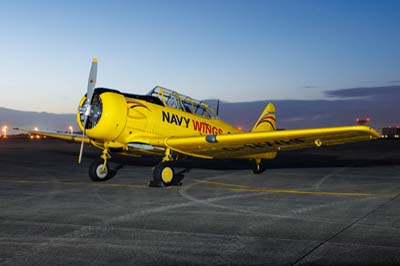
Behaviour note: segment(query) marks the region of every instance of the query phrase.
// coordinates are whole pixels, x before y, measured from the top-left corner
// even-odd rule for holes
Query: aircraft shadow
[[[337,167],[362,167],[381,166],[400,165],[400,152],[393,148],[389,150],[382,149],[376,150],[370,149],[366,150],[362,149],[351,150],[344,148],[328,149],[320,149],[318,154],[312,152],[316,150],[290,151],[278,153],[277,159],[271,160],[264,160],[262,166],[268,169],[310,168]],[[190,158],[181,162],[177,162],[177,167],[188,168],[197,168],[215,170],[237,170],[252,169],[252,164],[250,160],[236,159],[226,159],[211,160],[194,158]],[[111,162],[115,164],[135,166],[147,166],[154,167],[160,160],[160,158],[151,156],[131,157],[115,154],[114,153]],[[84,153],[84,159],[91,161],[99,158],[101,151],[93,148],[87,148]],[[76,151],[62,151],[53,149],[53,152],[76,157],[79,155]]]
[[[314,168],[337,167],[366,167],[381,166],[400,165],[400,158],[386,159],[382,159],[378,158],[374,159],[341,159],[340,156],[334,155],[312,155],[308,154],[299,156],[294,154],[288,155],[279,155],[275,160],[265,160],[261,165],[267,169],[279,169],[302,168]],[[181,162],[177,162],[177,167],[186,168],[196,168],[214,170],[244,170],[252,168],[252,161],[240,159],[242,160],[235,159],[223,160],[224,159],[212,160],[192,158]],[[159,158],[151,157],[131,158],[115,156],[112,160],[112,162],[123,165],[140,166],[147,166],[154,167],[160,160]]]

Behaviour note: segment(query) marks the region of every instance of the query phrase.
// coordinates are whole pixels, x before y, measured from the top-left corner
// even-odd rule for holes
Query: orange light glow
[[[34,131],[39,131],[39,128],[38,127],[34,127]]]
[[[6,125],[4,126],[3,126],[2,130],[3,134],[3,138],[7,138],[7,136],[8,126]]]
[[[30,139],[33,139],[35,137],[32,135],[30,135]]]

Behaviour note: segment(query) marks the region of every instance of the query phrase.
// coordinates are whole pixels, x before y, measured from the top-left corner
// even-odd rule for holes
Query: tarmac
[[[100,151],[86,146],[83,164],[77,164],[79,145],[56,140],[11,140],[0,140],[0,265],[232,265],[400,265],[400,141],[377,141],[347,145],[281,153],[277,159],[266,162],[267,170],[259,175],[254,175],[245,161],[214,161],[194,160],[190,162],[193,169],[185,175],[182,186],[158,188],[151,188],[147,185],[152,175],[152,167],[157,161],[152,158],[129,158],[115,157],[113,164],[125,163],[114,178],[106,182],[94,183],[88,177],[88,167],[92,160],[100,155]]]

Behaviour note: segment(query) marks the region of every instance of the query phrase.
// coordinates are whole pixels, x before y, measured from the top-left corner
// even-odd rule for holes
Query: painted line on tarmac
[[[85,184],[98,187],[119,187],[136,188],[148,188],[148,186],[146,185],[142,185],[126,184],[117,184],[113,183],[107,184],[91,184],[83,183]]]
[[[195,183],[200,184],[205,184],[217,186],[223,186],[227,190],[235,192],[269,193],[295,194],[300,195],[313,195],[336,196],[363,197],[375,197],[390,198],[396,196],[396,194],[367,193],[347,192],[335,192],[313,191],[290,190],[284,189],[253,188],[247,186],[227,183],[202,180],[194,180]],[[96,183],[74,182],[69,182],[28,180],[0,180],[0,182],[7,183],[35,184],[49,184],[72,185],[80,185],[98,187],[130,188],[148,188],[148,185],[123,184],[109,183]],[[200,189],[204,189],[219,190],[218,188],[213,188],[197,187]]]
[[[233,187],[247,189],[251,189],[251,187],[243,185],[232,184],[220,182],[211,181],[203,180],[194,179],[194,182],[199,183],[201,183],[215,185],[230,187]]]
[[[319,190],[322,184],[330,178],[348,169],[348,167],[342,167],[344,168],[340,168],[325,175],[314,185],[315,189]]]
[[[32,184],[49,184],[70,185],[81,185],[99,187],[113,187],[132,188],[145,188],[149,187],[145,185],[125,184],[107,183],[95,183],[75,182],[70,182],[50,181],[29,180],[0,180],[0,182],[7,183],[11,183]]]
[[[215,185],[220,185],[226,187],[233,187],[231,188],[227,188],[231,191],[240,192],[267,193],[283,193],[287,194],[310,195],[315,195],[338,196],[362,197],[379,197],[390,198],[396,196],[396,194],[370,193],[346,192],[333,192],[315,191],[311,191],[293,190],[283,189],[253,188],[248,187],[246,188],[235,188],[242,185],[238,185],[220,182],[215,182],[211,181],[211,182],[203,180],[202,181],[194,180],[196,183]]]
[[[283,215],[282,214],[266,213],[262,211],[252,210],[245,208],[241,208],[237,206],[232,207],[224,205],[218,202],[222,200],[239,199],[251,198],[265,195],[268,193],[254,193],[250,192],[240,193],[235,194],[221,197],[213,198],[208,198],[204,199],[198,198],[189,194],[189,190],[196,186],[197,189],[209,190],[218,191],[231,191],[228,189],[224,189],[216,186],[210,187],[205,187],[197,186],[203,184],[200,182],[194,182],[183,187],[179,191],[180,195],[195,204],[200,204],[205,205],[211,207],[218,208],[223,210],[237,213],[250,215],[258,217],[265,217],[277,219],[291,219],[300,221],[315,222],[317,221],[325,223],[334,224],[336,223],[333,221],[314,217],[312,218],[289,214]],[[211,180],[227,177],[231,174],[227,174],[225,175],[221,175],[206,179],[201,181],[211,182],[215,185],[216,183],[221,184],[227,184],[222,182],[215,182]]]

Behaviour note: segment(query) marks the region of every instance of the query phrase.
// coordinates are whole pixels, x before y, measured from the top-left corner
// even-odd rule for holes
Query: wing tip
[[[381,135],[380,134],[377,130],[371,127],[364,125],[361,125],[356,127],[359,127],[363,131],[370,134],[371,138],[380,138]]]

